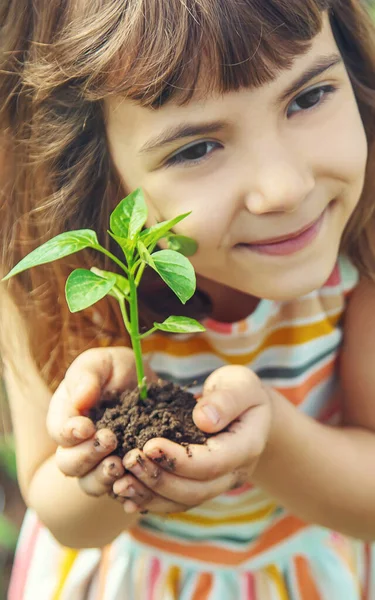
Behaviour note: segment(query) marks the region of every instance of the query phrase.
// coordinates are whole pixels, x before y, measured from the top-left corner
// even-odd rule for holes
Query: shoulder
[[[350,300],[347,307],[345,321],[345,330],[353,336],[355,332],[351,330],[359,329],[362,330],[362,328],[374,327],[374,334],[375,332],[375,281],[371,280],[367,278],[361,277],[350,295]],[[372,343],[375,342],[373,338]]]
[[[361,278],[358,284],[351,295],[345,314],[344,325],[344,337],[340,363],[340,378],[344,393],[346,414],[346,418],[349,423],[367,427],[375,430],[375,415],[373,397],[375,385],[375,282],[368,279]]]
[[[367,356],[372,355],[375,367],[375,281],[362,277],[358,277],[358,281],[356,285],[351,288],[350,293],[345,312],[344,325],[344,347],[345,355],[350,354],[350,360],[364,364],[367,362]]]

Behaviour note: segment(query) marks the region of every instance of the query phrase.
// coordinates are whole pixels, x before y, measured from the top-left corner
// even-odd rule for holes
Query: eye
[[[296,98],[290,105],[288,109],[287,116],[289,117],[297,113],[310,110],[320,105],[327,99],[329,95],[334,93],[337,88],[332,85],[325,85],[323,86],[315,87],[303,93]]]
[[[198,164],[207,158],[214,150],[222,147],[219,143],[210,141],[202,141],[198,142],[195,142],[184,148],[173,155],[166,161],[165,166],[172,166],[185,164],[188,165]]]

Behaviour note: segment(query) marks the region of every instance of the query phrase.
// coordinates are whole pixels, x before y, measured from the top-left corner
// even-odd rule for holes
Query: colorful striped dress
[[[370,545],[351,540],[321,527],[309,525],[279,506],[260,489],[246,485],[184,513],[165,516],[146,515],[134,529],[123,533],[104,549],[73,550],[59,546],[30,510],[27,514],[20,538],[8,600],[375,600],[374,561]],[[348,295],[358,282],[358,274],[346,258],[341,257],[329,281],[320,289],[291,302],[260,301],[254,312],[244,321],[228,324],[207,320],[206,333],[198,336],[176,336],[154,335],[144,345],[152,366],[163,377],[184,384],[197,383],[193,391],[199,393],[202,383],[213,370],[228,364],[246,365],[287,398],[296,408],[325,423],[338,423],[341,408],[333,402],[339,350],[342,339],[342,320]]]

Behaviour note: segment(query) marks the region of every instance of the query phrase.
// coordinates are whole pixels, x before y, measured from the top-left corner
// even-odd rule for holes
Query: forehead
[[[159,127],[167,127],[174,124],[179,120],[190,119],[199,121],[201,117],[207,118],[208,114],[212,118],[223,116],[218,114],[226,107],[231,98],[235,98],[239,94],[235,91],[222,92],[213,88],[208,84],[210,68],[207,63],[202,70],[191,98],[186,102],[180,103],[178,94],[160,107],[149,107],[119,95],[112,96],[105,100],[105,110],[109,133],[113,135],[125,128],[128,134],[140,142],[149,136],[150,130]],[[268,94],[272,96],[287,87],[290,82],[304,71],[319,57],[328,56],[338,50],[327,15],[324,15],[322,29],[311,41],[305,52],[295,57],[289,68],[275,69],[274,78],[258,87],[247,90],[247,98],[253,97],[255,104],[259,98],[263,98]]]

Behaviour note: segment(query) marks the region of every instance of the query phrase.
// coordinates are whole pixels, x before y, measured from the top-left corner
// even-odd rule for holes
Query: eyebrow
[[[181,139],[197,136],[206,135],[223,131],[228,125],[226,121],[219,120],[214,122],[195,124],[181,123],[164,131],[160,134],[150,139],[140,148],[139,153],[142,154],[150,152]],[[277,103],[281,103],[299,91],[299,90],[313,79],[330,69],[343,62],[342,57],[336,53],[326,56],[320,57],[300,76],[287,88],[277,100]]]
[[[203,123],[195,125],[182,123],[177,126],[169,128],[147,142],[140,148],[140,153],[144,153],[149,152],[183,138],[193,137],[199,135],[206,135],[221,131],[227,126],[227,122],[221,121],[215,121],[208,123]]]
[[[281,103],[298,92],[303,87],[313,79],[338,65],[344,63],[342,58],[339,54],[335,53],[330,55],[320,57],[285,90],[278,99],[277,102]]]

